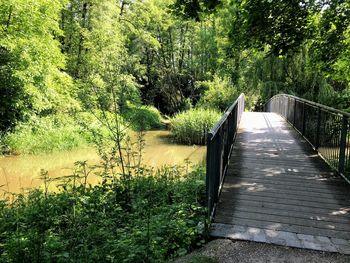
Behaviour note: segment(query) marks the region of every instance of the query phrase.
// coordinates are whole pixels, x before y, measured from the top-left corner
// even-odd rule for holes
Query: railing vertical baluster
[[[293,98],[294,102],[294,106],[293,121],[293,127],[295,127],[296,113],[296,106],[297,102],[296,99]]]
[[[304,102],[303,102],[302,106],[303,104],[302,119],[302,135],[305,135],[306,118],[306,114],[305,109],[306,103]]]
[[[320,130],[321,126],[321,108],[319,107],[317,107],[317,122],[316,133],[315,146],[314,144],[316,151],[319,148],[320,144],[320,134],[321,128]]]
[[[342,124],[340,140],[340,144],[339,159],[339,172],[342,173],[344,172],[345,164],[345,158],[347,133],[348,121],[348,117],[344,116],[343,115]]]
[[[284,107],[284,116],[287,120],[288,119],[288,115],[289,105],[289,101],[287,97],[284,97],[284,102],[287,106],[288,107]]]

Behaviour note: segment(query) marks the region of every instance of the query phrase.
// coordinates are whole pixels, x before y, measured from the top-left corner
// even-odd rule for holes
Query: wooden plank
[[[216,216],[220,217],[220,215],[230,214],[234,211],[256,212],[266,214],[275,215],[279,215],[298,218],[309,219],[320,221],[336,223],[341,223],[346,224],[350,226],[350,211],[344,211],[345,214],[340,213],[338,214],[332,214],[332,210],[311,209],[299,210],[295,211],[290,211],[288,205],[282,206],[278,206],[270,207],[268,203],[262,203],[260,206],[259,203],[250,202],[236,202],[232,209],[226,207],[226,210],[218,210]]]
[[[229,207],[230,202],[233,202],[233,198],[234,199],[238,201],[249,201],[267,203],[273,203],[282,206],[282,207],[287,205],[301,208],[302,207],[306,208],[307,209],[322,209],[322,208],[334,211],[335,212],[339,211],[343,211],[350,208],[348,207],[350,206],[344,206],[331,204],[327,204],[312,202],[303,202],[302,206],[300,205],[300,201],[296,200],[281,199],[268,197],[255,196],[247,195],[239,194],[241,195],[233,195],[231,199],[227,198],[221,198],[220,196],[220,200],[219,202],[220,206],[218,209]]]
[[[295,156],[294,158],[289,156],[279,155],[274,154],[271,156],[260,156],[254,155],[256,156],[250,155],[251,156],[244,155],[238,156],[240,155],[232,155],[230,158],[230,162],[245,161],[253,163],[265,162],[263,163],[268,164],[275,164],[277,163],[281,165],[289,165],[292,161],[293,165],[298,164],[302,164],[303,166],[312,167],[319,166],[317,167],[322,167],[325,169],[329,170],[329,169],[323,160],[317,159],[315,160],[308,157],[301,157]]]
[[[350,233],[345,231],[341,231],[328,229],[323,229],[317,228],[310,226],[306,226],[292,225],[278,222],[270,221],[256,220],[244,218],[232,217],[226,217],[228,218],[223,218],[219,220],[215,219],[215,223],[234,224],[246,226],[279,231],[283,231],[301,234],[319,236],[324,236],[334,238],[339,238],[347,240],[350,240]]]
[[[257,171],[253,171],[248,169],[242,169],[238,171],[238,167],[237,170],[234,174],[227,175],[227,178],[263,178],[271,180],[279,180],[277,179],[285,180],[298,181],[300,182],[313,180],[316,185],[319,183],[328,183],[332,185],[346,186],[346,182],[344,180],[329,174],[320,174],[300,173],[288,171],[289,172],[282,172],[274,170]],[[229,173],[234,170],[228,170]]]
[[[326,216],[337,218],[346,218],[346,220],[350,219],[350,209],[346,207],[341,207],[335,210],[334,209],[314,207],[296,206],[292,204],[281,204],[270,202],[249,200],[238,198],[229,203],[225,203],[225,210],[233,210],[237,208],[244,207],[248,207],[248,208],[252,207],[252,209],[259,208],[269,209],[277,211],[284,211],[292,213],[301,212],[299,213],[305,214],[309,213],[314,215],[316,217],[321,217]]]
[[[314,200],[319,201],[321,197],[327,204],[329,200],[333,200],[337,201],[336,203],[344,201],[348,204],[348,200],[350,200],[350,194],[343,192],[337,192],[336,194],[331,192],[315,192],[308,188],[304,187],[304,188],[299,187],[294,189],[291,185],[284,185],[277,187],[271,183],[270,185],[266,184],[248,183],[244,184],[242,181],[237,183],[230,183],[226,181],[225,184],[225,189],[231,188],[234,191],[238,191],[246,193],[259,194],[269,193],[278,195],[281,194],[287,196],[292,196],[301,197],[296,200],[303,200],[305,199],[310,200]],[[334,201],[330,202],[334,204]]]
[[[343,191],[347,192],[349,188],[348,184],[342,179],[332,177],[325,175],[298,174],[292,173],[270,173],[272,172],[259,173],[242,170],[240,174],[232,175],[228,175],[225,177],[225,181],[230,182],[229,180],[234,180],[253,179],[269,181],[280,182],[287,184],[301,183],[305,183],[307,188],[311,182],[315,187],[322,185],[331,188],[335,187],[333,191]]]
[[[331,222],[327,221],[327,222],[319,220],[315,220],[308,218],[301,218],[293,216],[289,216],[272,214],[264,213],[260,211],[259,212],[251,211],[245,211],[235,210],[231,212],[226,210],[217,214],[217,218],[219,219],[233,217],[250,219],[254,220],[258,220],[276,222],[293,225],[306,226],[317,228],[324,229],[340,230],[348,232],[350,238],[350,222],[345,223],[337,222]]]
[[[236,192],[231,192],[234,198],[240,197],[238,198],[243,198],[247,200],[260,200],[270,202],[275,202],[281,204],[291,204],[300,206],[311,207],[316,207],[320,208],[323,207],[331,209],[336,209],[347,206],[347,203],[343,203],[343,204],[335,202],[325,202],[320,199],[307,200],[300,198],[289,196],[281,194],[280,195],[267,193],[261,194],[252,193]],[[220,198],[224,201],[229,202],[233,198],[224,194],[225,192],[223,189],[223,193]]]
[[[230,177],[225,180],[226,185],[230,185],[230,187],[235,186],[233,187],[238,187],[243,184],[258,184],[263,185],[269,187],[276,187],[280,189],[296,190],[302,191],[306,191],[314,193],[325,193],[336,196],[345,196],[350,199],[350,193],[348,188],[334,185],[329,185],[322,183],[316,183],[305,180],[301,181],[302,180],[295,180],[287,181],[283,179],[281,180],[274,179],[270,179],[265,177],[255,178],[257,177],[246,177],[236,178]],[[338,188],[336,192],[334,192],[334,188]]]
[[[234,161],[237,159],[241,160],[256,161],[280,161],[280,158],[284,158],[282,159],[290,161],[292,160],[298,162],[303,162],[308,161],[314,163],[320,164],[324,164],[324,162],[317,157],[310,157],[307,155],[302,156],[295,154],[295,155],[279,153],[262,154],[256,153],[253,154],[249,153],[244,153],[244,151],[241,155],[236,153],[232,155],[231,154],[230,160]]]
[[[232,168],[249,169],[253,171],[261,172],[268,169],[275,171],[284,172],[290,172],[299,173],[303,172],[304,173],[312,173],[316,174],[320,171],[319,169],[323,167],[319,167],[307,165],[303,165],[291,164],[291,163],[278,166],[278,164],[268,163],[256,163],[252,162],[252,163],[243,162],[243,163],[238,160],[235,162],[230,162],[230,165],[228,171],[232,172]]]

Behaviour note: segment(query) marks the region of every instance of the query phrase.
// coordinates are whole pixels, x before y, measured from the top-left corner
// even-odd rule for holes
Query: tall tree
[[[75,102],[70,99],[69,89],[73,87],[70,77],[62,71],[65,66],[65,60],[64,56],[61,52],[59,38],[63,32],[59,29],[60,13],[61,9],[66,5],[66,1],[62,0],[0,0],[0,47],[1,51],[4,55],[1,68],[4,80],[1,84],[2,94],[0,105],[7,105],[11,108],[20,110],[15,110],[16,114],[2,116],[2,122],[9,122],[14,123],[21,118],[35,114],[43,115],[58,111],[65,111],[74,106]],[[13,102],[12,106],[7,104]],[[13,98],[9,99],[10,94]]]

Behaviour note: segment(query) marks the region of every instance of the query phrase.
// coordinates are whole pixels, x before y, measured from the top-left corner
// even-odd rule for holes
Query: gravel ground
[[[202,248],[195,251],[190,254],[175,260],[174,263],[236,263],[263,263],[267,262],[276,263],[343,263],[350,263],[350,256],[336,253],[323,252],[304,249],[299,249],[282,246],[246,241],[234,241],[227,239],[217,239],[208,243]]]

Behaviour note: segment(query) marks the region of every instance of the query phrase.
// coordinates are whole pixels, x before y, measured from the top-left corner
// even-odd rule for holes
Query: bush
[[[130,105],[129,104],[128,109],[124,115],[124,117],[125,121],[130,123],[132,128],[137,131],[155,129],[160,128],[162,124],[161,123],[161,115],[159,111],[155,107],[151,106],[140,106]]]
[[[197,108],[198,109],[192,109],[175,115],[171,122],[171,130],[175,140],[180,143],[193,144],[200,144],[204,145],[206,142],[206,136],[208,132],[215,124],[220,118],[222,114],[218,110]]]
[[[178,167],[166,167],[161,170],[143,169],[143,176],[122,176],[118,179],[112,180],[101,180],[100,184],[94,186],[77,183],[80,175],[84,178],[84,174],[75,174],[69,182],[65,182],[61,191],[57,193],[38,190],[31,190],[28,195],[18,195],[14,201],[0,200],[0,262],[163,262],[171,258],[182,255],[204,242],[204,222],[205,218],[204,197],[204,170],[201,166],[188,173]],[[101,178],[107,178],[111,174],[103,174]]]
[[[229,79],[222,79],[218,77],[214,77],[214,81],[208,81],[198,82],[197,86],[198,85],[204,86],[205,91],[203,95],[198,103],[198,106],[206,108],[214,108],[221,111],[225,111],[235,100],[238,97],[239,93],[232,85]]]
[[[44,153],[63,150],[68,150],[86,145],[88,144],[89,138],[89,133],[82,131],[80,126],[75,124],[74,120],[67,116],[55,115],[57,116],[53,116],[33,119],[27,123],[19,124],[13,132],[4,135],[3,142],[6,145],[7,151],[12,153],[31,154]]]

